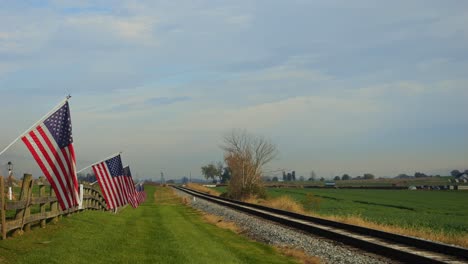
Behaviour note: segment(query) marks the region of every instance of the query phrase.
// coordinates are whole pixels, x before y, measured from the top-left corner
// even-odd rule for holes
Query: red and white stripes
[[[42,124],[29,132],[21,138],[24,143],[33,156],[37,163],[48,180],[50,182],[57,197],[62,210],[78,205],[79,196],[78,193],[78,184],[76,174],[76,163],[74,149],[72,143],[61,149],[55,141],[46,126]]]

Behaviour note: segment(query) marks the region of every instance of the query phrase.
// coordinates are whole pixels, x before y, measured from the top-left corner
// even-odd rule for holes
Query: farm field
[[[278,197],[283,195],[287,195],[304,205],[305,208],[321,215],[339,215],[344,216],[353,215],[357,215],[365,219],[378,223],[408,227],[412,227],[428,229],[450,233],[468,233],[468,192],[458,191],[420,191],[398,190],[360,190],[338,189],[306,189],[284,188],[269,188],[267,192],[272,197]],[[316,199],[315,206],[307,204],[307,194],[313,194]]]
[[[145,186],[147,194],[147,201],[138,208],[134,209],[127,207],[117,214],[97,211],[89,211],[63,218],[55,225],[49,225],[44,229],[37,228],[18,237],[0,241],[0,263],[297,263],[291,259],[280,254],[272,247],[251,241],[228,230],[219,228],[203,221],[200,213],[182,204],[181,200],[174,196],[170,188],[162,188],[150,186]]]
[[[389,226],[391,229],[382,228],[390,232],[396,231],[403,234],[418,236],[438,241],[455,244],[467,247],[468,243],[468,191],[421,191],[399,190],[330,189],[272,188],[267,188],[268,199],[273,199],[282,196],[288,196],[300,204],[308,211],[315,215],[326,217],[338,217],[338,221],[349,218],[363,219],[367,222],[376,223],[380,227],[373,227],[378,229]],[[227,187],[217,187],[218,192],[225,192]],[[350,219],[350,223],[361,224],[359,220]],[[401,232],[391,227],[403,230]]]
[[[366,179],[356,180],[344,180],[334,181],[336,184],[336,186],[355,187],[384,187],[397,186],[401,187],[416,186],[425,186],[423,185],[432,186],[447,185],[451,184],[450,181],[454,177],[446,176],[440,177],[432,177],[412,178],[404,179],[384,178],[365,180]],[[320,181],[293,181],[291,182],[267,182],[266,184],[267,186],[282,185],[286,186],[290,185],[303,186],[307,185],[318,186],[324,186],[324,182]],[[457,183],[460,185],[466,185],[466,183]]]

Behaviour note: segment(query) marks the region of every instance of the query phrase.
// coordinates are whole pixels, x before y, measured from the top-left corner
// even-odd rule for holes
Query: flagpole
[[[100,161],[94,163],[76,172],[77,173],[83,172],[82,171],[87,169],[106,160],[114,157],[118,155],[122,154],[122,151],[119,152],[114,154]]]
[[[60,107],[71,98],[71,95],[69,95],[57,105],[45,115],[38,121],[35,123],[28,129],[19,136],[13,141],[5,148],[0,152],[0,156],[5,152],[14,144],[25,134],[27,133],[32,129],[38,124],[48,117],[50,115],[56,110]]]

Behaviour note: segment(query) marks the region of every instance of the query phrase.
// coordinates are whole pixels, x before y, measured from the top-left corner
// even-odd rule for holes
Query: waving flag
[[[78,205],[79,196],[78,193],[78,184],[76,172],[76,163],[73,145],[72,129],[69,105],[67,101],[54,112],[44,119],[44,121],[26,133],[21,138],[44,174],[50,183],[57,197],[62,210]]]
[[[144,192],[144,188],[143,184],[140,183],[136,185],[137,196],[137,200],[139,204],[140,204],[144,202],[146,198],[146,193]]]
[[[108,209],[113,209],[127,204],[127,195],[121,180],[124,174],[120,154],[113,157],[92,166],[92,168],[96,176],[98,181],[107,204]]]
[[[136,191],[129,166],[125,166],[123,170],[124,170],[125,181],[126,183],[126,187],[128,191],[129,197],[128,195],[128,199],[133,208],[139,207],[138,206],[138,202],[136,196],[137,195]]]

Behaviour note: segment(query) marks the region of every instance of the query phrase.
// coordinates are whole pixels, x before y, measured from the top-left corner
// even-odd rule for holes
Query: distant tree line
[[[219,182],[224,184],[228,182],[230,180],[231,176],[231,169],[223,164],[223,162],[213,162],[201,167],[201,169],[202,173],[207,180],[211,179],[213,183]]]
[[[364,176],[357,176],[353,178],[348,174],[344,174],[340,177],[341,176],[335,176],[333,180],[337,181],[342,180],[364,180],[375,179],[375,175],[374,175],[370,173],[366,173],[362,175]]]
[[[282,173],[283,181],[296,181],[296,175],[295,171],[294,171],[287,173],[284,171]]]
[[[454,178],[459,178],[464,175],[468,176],[468,169],[467,169],[463,172],[460,171],[456,169],[451,171],[451,176],[456,177]]]
[[[92,183],[96,181],[97,181],[96,177],[94,173],[88,173],[86,174],[82,173],[78,173],[77,176],[79,182],[87,182]]]

